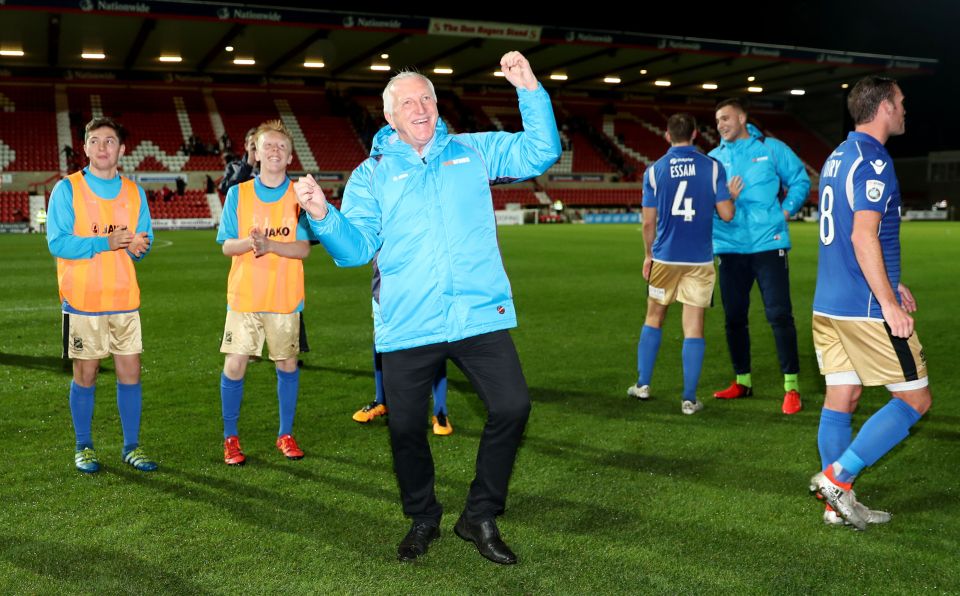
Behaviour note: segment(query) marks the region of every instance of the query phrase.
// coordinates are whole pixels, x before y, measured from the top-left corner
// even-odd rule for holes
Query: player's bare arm
[[[881,214],[874,211],[857,211],[854,215],[854,223],[851,239],[858,263],[870,288],[880,305],[884,319],[890,327],[892,335],[896,337],[908,338],[913,334],[914,320],[898,303],[893,289],[890,285],[883,260],[881,245],[877,236]]]
[[[138,258],[144,255],[150,247],[150,240],[148,234],[145,232],[140,232],[135,234],[127,248],[129,252]]]
[[[642,211],[643,219],[642,227],[643,233],[645,256],[643,264],[642,275],[645,280],[649,280],[652,264],[652,246],[656,236],[657,216],[657,209],[654,207],[643,207]]]
[[[716,203],[716,210],[721,220],[728,222],[733,219],[735,212],[735,205],[733,199],[730,199]]]
[[[741,176],[737,175],[732,177],[728,182],[728,190],[733,201],[737,200],[744,187],[744,183]]]
[[[132,242],[134,237],[132,232],[125,228],[123,229],[116,229],[108,235],[108,243],[110,251],[114,251],[127,248]]]
[[[224,255],[229,257],[241,255],[253,250],[253,242],[250,236],[245,238],[229,239],[225,240],[222,246],[222,251]]]

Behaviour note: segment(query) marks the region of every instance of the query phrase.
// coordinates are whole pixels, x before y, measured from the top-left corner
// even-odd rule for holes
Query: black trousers
[[[785,374],[794,374],[799,372],[797,337],[790,295],[787,250],[772,250],[750,254],[719,254],[719,282],[726,321],[726,337],[735,374],[746,374],[751,372],[751,353],[748,320],[750,295],[755,280],[758,284],[765,309],[766,317],[773,330],[781,371]]]
[[[531,407],[528,391],[514,344],[508,332],[504,330],[480,335],[455,342],[433,344],[405,350],[382,353],[383,375],[395,472],[398,480],[404,513],[415,521],[439,524],[443,510],[436,498],[434,465],[427,438],[427,418],[432,384],[439,368],[449,359],[463,371],[487,409],[488,415],[482,434],[476,460],[476,474],[469,491],[464,514],[472,523],[494,518],[504,511],[510,475]]]

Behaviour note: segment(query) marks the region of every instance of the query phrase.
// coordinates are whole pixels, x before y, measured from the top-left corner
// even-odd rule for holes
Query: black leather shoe
[[[441,535],[438,526],[423,522],[414,522],[410,530],[398,546],[398,560],[403,561],[412,561],[423,555],[427,552],[429,545]]]
[[[517,564],[517,558],[510,548],[504,543],[500,536],[499,531],[494,519],[490,519],[477,523],[471,523],[462,515],[455,525],[454,530],[457,536],[467,541],[473,542],[482,556],[496,563],[504,565]]]

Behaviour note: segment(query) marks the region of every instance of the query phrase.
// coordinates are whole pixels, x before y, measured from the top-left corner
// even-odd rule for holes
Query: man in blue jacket
[[[294,186],[314,232],[338,266],[360,266],[374,260],[381,282],[373,297],[376,348],[382,358],[393,457],[405,515],[413,519],[412,527],[397,549],[400,561],[416,560],[438,536],[442,509],[434,493],[434,465],[428,443],[425,424],[432,381],[448,358],[466,374],[489,412],[478,450],[476,470],[464,510],[453,529],[458,536],[474,543],[483,556],[499,564],[513,564],[518,559],[501,538],[494,518],[504,511],[510,474],[530,410],[530,400],[517,353],[507,330],[517,325],[512,295],[499,250],[489,184],[524,180],[543,174],[561,155],[560,139],[549,98],[520,52],[508,52],[499,62],[505,78],[517,88],[524,131],[513,134],[501,132],[450,135],[439,117],[433,83],[418,73],[402,72],[390,80],[383,93],[385,119],[390,123],[375,136],[371,156],[353,172],[343,194],[342,212],[327,204],[319,185],[309,175]]]
[[[810,188],[810,181],[803,164],[788,146],[776,139],[764,137],[758,129],[747,122],[747,114],[739,100],[729,99],[718,104],[716,112],[717,127],[722,143],[708,154],[724,164],[731,196],[736,202],[736,213],[732,221],[724,222],[715,216],[713,232],[714,252],[719,260],[719,282],[726,319],[726,336],[736,378],[729,388],[713,394],[717,399],[734,399],[752,395],[750,344],[748,318],[750,293],[755,280],[759,286],[767,318],[772,327],[784,382],[783,414],[793,414],[801,410],[798,380],[799,364],[797,338],[790,297],[787,253],[791,246],[786,222],[803,206]],[[781,187],[786,187],[786,197],[780,202]]]

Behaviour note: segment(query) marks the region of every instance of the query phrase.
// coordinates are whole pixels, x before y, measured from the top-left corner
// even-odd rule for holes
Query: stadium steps
[[[16,158],[16,151],[8,145],[0,138],[0,171],[8,169],[8,167]]]
[[[91,115],[91,119],[102,118],[103,116],[102,101],[100,95],[96,94],[91,94],[90,97]]]
[[[179,123],[184,143],[186,143],[193,134],[193,128],[190,122],[188,113],[182,96],[174,96],[173,100],[178,122]]]
[[[573,144],[572,139],[564,130],[559,131],[563,146],[568,147],[561,154],[560,158],[548,171],[555,174],[572,174],[574,157]]]
[[[222,213],[222,206],[219,194],[217,193],[206,193],[206,199],[209,206],[211,217],[213,221],[218,223],[221,221]]]
[[[69,166],[66,155],[63,151],[64,147],[73,145],[72,137],[70,128],[69,109],[69,104],[65,87],[62,85],[56,85],[54,94],[56,114],[56,126],[58,149],[58,159],[60,174],[65,176]],[[31,222],[35,216],[31,215]],[[30,212],[34,212],[33,207]]]
[[[16,151],[0,139],[0,171],[5,170],[16,158]],[[2,93],[0,93],[0,109],[5,112],[15,112],[15,102]]]
[[[544,191],[535,191],[534,194],[540,203],[545,206],[548,206],[552,204],[552,201],[548,194]]]
[[[216,139],[220,139],[225,134],[226,130],[215,100],[213,97],[212,92],[209,88],[203,88],[203,95],[204,101],[213,131],[216,136]]]
[[[504,127],[503,123],[491,109],[485,106],[483,109],[484,113],[490,121],[496,128],[499,131],[503,131]]]
[[[615,116],[604,115],[602,131],[621,152],[637,161],[641,162],[645,165],[649,165],[653,160],[623,143],[617,138],[615,130]],[[636,120],[645,128],[655,133],[658,128],[639,119],[631,115],[626,117]],[[661,130],[659,134],[663,135]]]
[[[141,167],[144,161],[151,157],[168,170],[172,172],[180,172],[190,157],[176,154],[172,155],[167,154],[152,141],[148,139],[139,143],[134,150],[120,158],[120,165],[125,172],[132,172]]]
[[[289,130],[293,138],[294,149],[298,156],[303,169],[309,172],[318,172],[319,168],[314,155],[309,145],[297,119],[290,106],[288,100],[284,99],[276,99],[275,104],[284,124]]]

